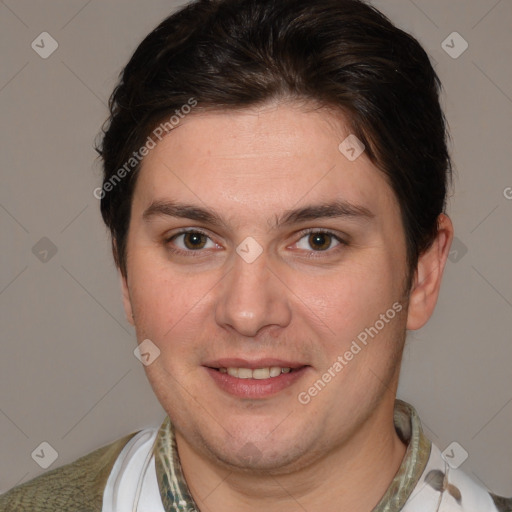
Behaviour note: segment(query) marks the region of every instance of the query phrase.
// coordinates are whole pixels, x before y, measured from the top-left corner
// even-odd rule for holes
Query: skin
[[[350,132],[339,115],[293,103],[281,103],[239,111],[189,114],[144,160],[134,193],[127,245],[127,275],[122,277],[124,307],[140,341],[150,339],[162,352],[145,370],[154,391],[175,426],[179,454],[188,485],[202,511],[314,511],[335,510],[370,511],[381,499],[399,467],[406,449],[393,428],[393,409],[406,330],[416,330],[426,323],[433,312],[453,235],[453,226],[447,215],[440,215],[438,237],[419,260],[411,290],[404,290],[406,271],[406,244],[397,201],[382,173],[363,154],[352,163],[337,148]],[[273,357],[309,365],[302,377],[291,386],[268,398],[250,399],[231,396],[216,385],[203,364],[220,357],[262,358]],[[344,353],[359,333],[376,322],[397,301],[404,307],[306,406],[297,399]],[[289,210],[341,200],[363,206],[372,212],[373,217],[316,218],[284,225],[276,224]],[[179,202],[215,211],[221,219],[220,224],[159,214],[144,218],[144,213],[155,200]],[[253,237],[264,251],[253,263],[246,263],[235,250],[246,237]],[[207,235],[202,249],[186,249],[191,237],[177,234],[184,228],[199,229]],[[337,235],[345,244],[327,236],[312,241],[304,228]],[[258,455],[249,460],[244,454],[248,446]]]

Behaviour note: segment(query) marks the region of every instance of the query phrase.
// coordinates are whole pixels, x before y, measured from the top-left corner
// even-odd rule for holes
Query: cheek
[[[308,316],[314,315],[323,320],[334,329],[337,326],[357,323],[358,319],[363,318],[383,301],[386,294],[390,294],[389,284],[382,280],[379,275],[385,276],[385,272],[377,274],[374,270],[358,265],[351,265],[341,267],[334,273],[329,273],[325,275],[309,275],[305,274],[290,276],[290,288],[298,299],[297,304],[298,308],[302,304],[303,313],[309,312]]]
[[[163,334],[158,332],[167,325],[168,329],[182,313],[182,309],[186,306],[184,299],[183,287],[178,280],[171,278],[159,262],[145,254],[133,251],[128,270],[130,294],[131,301],[137,328],[141,329],[154,336],[159,338]]]
[[[130,279],[130,294],[138,340],[148,338],[161,347],[166,349],[172,345],[176,350],[180,350],[180,345],[190,344],[192,340],[198,338],[198,331],[205,325],[204,317],[211,306],[209,302],[211,291],[216,283],[215,276],[204,273],[200,275],[188,275],[178,272],[173,272],[168,265],[146,255],[134,255],[128,270]]]
[[[315,333],[331,357],[348,348],[353,340],[367,328],[373,326],[379,319],[381,314],[385,314],[400,297],[395,292],[397,288],[394,282],[392,269],[383,264],[382,255],[378,267],[377,262],[368,261],[368,264],[349,265],[345,268],[340,268],[337,273],[323,276],[301,276],[295,279],[290,276],[290,288],[297,298],[295,302],[295,314],[300,323],[307,323],[309,328]]]

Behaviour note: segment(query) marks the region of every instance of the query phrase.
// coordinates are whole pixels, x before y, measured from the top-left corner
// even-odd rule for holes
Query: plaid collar
[[[383,497],[372,512],[396,512],[400,511],[416,486],[424,470],[429,458],[431,449],[431,441],[424,436],[421,426],[420,420],[414,408],[406,402],[396,399],[394,411],[394,423],[397,433],[402,441],[407,444],[406,452],[399,469]],[[181,468],[173,426],[167,416],[158,433],[154,449],[156,471],[158,484],[163,505],[165,512],[199,512],[199,508],[192,497]]]

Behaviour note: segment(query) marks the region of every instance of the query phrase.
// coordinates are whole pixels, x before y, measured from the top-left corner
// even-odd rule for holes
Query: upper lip
[[[299,362],[287,361],[283,359],[269,358],[262,358],[255,360],[250,360],[239,358],[224,358],[220,359],[212,360],[203,364],[204,366],[212,368],[247,368],[252,369],[272,367],[291,368],[293,369],[300,368],[307,365]]]

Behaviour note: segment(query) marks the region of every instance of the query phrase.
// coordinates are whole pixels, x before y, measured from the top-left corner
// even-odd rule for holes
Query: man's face
[[[382,407],[393,404],[405,332],[407,309],[403,294],[406,274],[406,246],[397,200],[382,174],[364,154],[352,162],[338,148],[349,133],[341,122],[325,111],[308,111],[290,103],[236,112],[191,114],[144,159],[134,194],[127,246],[127,279],[124,283],[127,314],[133,313],[138,341],[148,339],[160,349],[160,356],[145,369],[153,389],[172,420],[181,439],[201,455],[233,466],[269,469],[298,467],[339,447],[358,431],[371,432],[382,419]],[[352,205],[353,215],[343,214],[346,204]]]

